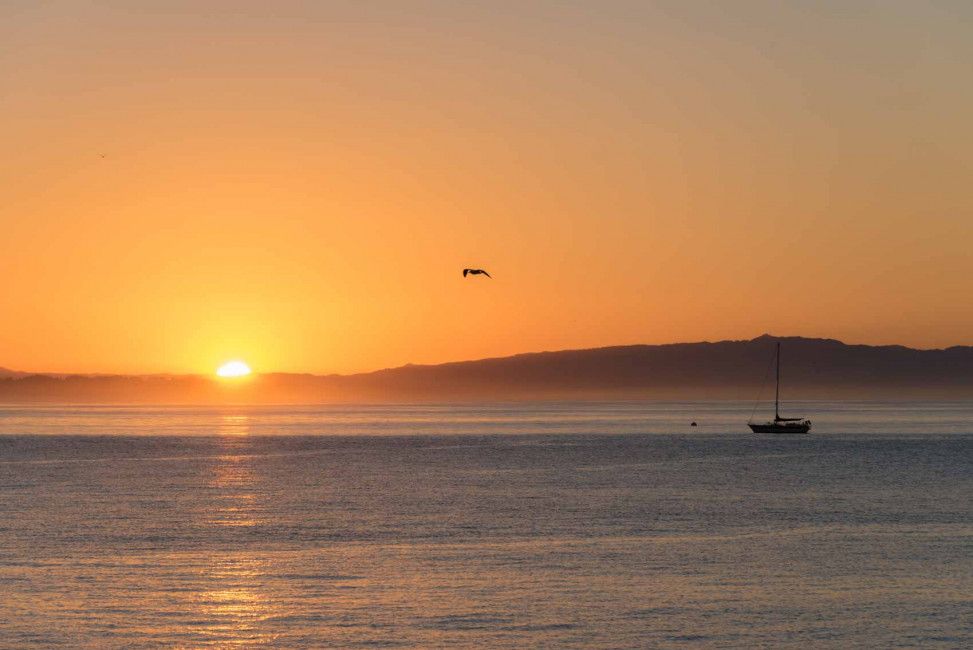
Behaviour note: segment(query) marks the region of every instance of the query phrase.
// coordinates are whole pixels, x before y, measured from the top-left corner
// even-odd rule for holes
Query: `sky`
[[[229,359],[244,359],[256,372],[358,372],[393,366],[607,345],[753,338],[765,332],[927,348],[973,344],[973,120],[973,4],[967,2],[551,1],[168,1],[3,1],[0,16],[0,366],[36,372],[209,373]],[[494,278],[461,277],[463,267],[485,268]]]

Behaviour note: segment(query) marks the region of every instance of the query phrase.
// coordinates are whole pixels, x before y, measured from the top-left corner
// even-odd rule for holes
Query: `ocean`
[[[973,403],[804,402],[788,404],[790,413],[811,417],[815,428],[806,436],[756,435],[745,428],[752,404],[647,402],[325,407],[0,407],[0,647],[137,648],[261,647],[668,648],[956,648],[973,646]]]

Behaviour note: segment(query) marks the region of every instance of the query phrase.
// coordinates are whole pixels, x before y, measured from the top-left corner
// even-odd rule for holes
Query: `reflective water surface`
[[[744,430],[752,404],[720,403],[453,405],[392,407],[0,408],[0,646],[129,647],[740,647],[965,647],[973,639],[973,404],[796,403],[791,409],[815,421],[809,436],[758,436]]]

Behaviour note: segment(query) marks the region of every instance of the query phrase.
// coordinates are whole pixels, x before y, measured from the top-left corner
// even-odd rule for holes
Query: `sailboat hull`
[[[774,410],[775,416],[773,420],[762,424],[747,423],[753,433],[785,434],[807,434],[811,428],[811,421],[804,418],[783,418],[779,416],[780,376],[780,355],[781,345],[779,340],[776,347],[776,384]]]
[[[763,424],[758,424],[750,423],[748,425],[754,433],[789,434],[807,434],[810,430],[810,424],[805,422],[800,422],[791,424],[785,423],[776,423],[771,422]]]

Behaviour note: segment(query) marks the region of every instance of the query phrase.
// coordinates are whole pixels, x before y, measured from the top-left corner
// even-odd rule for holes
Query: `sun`
[[[241,361],[230,361],[219,368],[216,373],[219,377],[239,377],[247,375],[251,373],[250,369],[246,364]]]

